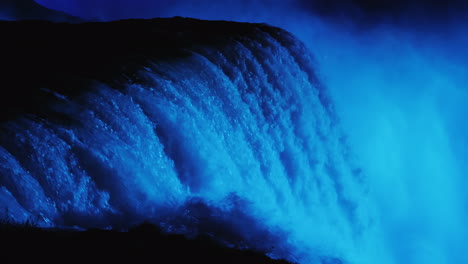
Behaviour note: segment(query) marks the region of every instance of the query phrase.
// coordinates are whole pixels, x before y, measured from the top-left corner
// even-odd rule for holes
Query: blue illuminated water
[[[155,61],[148,67],[142,67],[139,76],[142,82],[126,84],[125,88],[118,90],[104,84],[97,84],[90,91],[75,98],[57,94],[52,108],[64,115],[60,120],[26,117],[2,124],[0,142],[0,207],[7,209],[1,213],[20,222],[31,218],[44,226],[125,227],[147,220],[162,224],[169,231],[186,233],[207,232],[233,243],[241,241],[248,247],[278,248],[272,252],[275,256],[304,261],[325,258],[361,258],[345,248],[364,238],[363,229],[370,226],[363,176],[349,154],[325,88],[317,81],[314,70],[315,64],[305,47],[286,32],[270,33],[259,31],[255,39],[237,39],[224,48],[201,47],[192,49],[190,57],[173,61]],[[228,233],[235,233],[238,238],[232,242]],[[268,238],[261,242],[255,234]],[[217,229],[208,223],[222,225]]]
[[[128,85],[121,92],[102,84],[76,102],[63,99],[57,106],[75,121],[66,126],[48,121],[25,120],[7,124],[0,153],[3,178],[0,201],[8,205],[8,213],[19,219],[40,215],[44,222],[56,224],[118,226],[153,217],[169,229],[191,233],[193,229],[216,233],[220,237],[232,238],[225,231],[227,225],[252,245],[262,247],[262,242],[249,240],[249,236],[267,238],[268,244],[275,244],[277,252],[304,263],[316,263],[327,258],[352,263],[467,263],[466,228],[468,201],[465,190],[467,169],[467,103],[466,21],[442,22],[438,20],[428,24],[386,24],[355,26],[352,21],[338,17],[330,24],[297,7],[294,1],[177,1],[142,1],[119,1],[124,8],[102,1],[88,6],[85,2],[40,0],[59,9],[102,19],[182,15],[200,18],[266,22],[288,29],[299,37],[315,55],[316,62],[310,61],[308,53],[294,41],[265,40],[265,34],[253,42],[238,43],[233,50],[194,50],[191,59],[154,65],[140,73],[146,82]],[[221,230],[211,227],[213,221],[223,223]],[[409,16],[409,21],[417,21],[417,17]]]

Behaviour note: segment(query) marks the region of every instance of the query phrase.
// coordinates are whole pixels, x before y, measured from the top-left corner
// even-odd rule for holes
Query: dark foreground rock
[[[17,228],[0,228],[0,263],[9,263],[206,263],[240,263],[244,264],[255,263],[266,263],[289,264],[284,260],[278,260],[272,259],[260,252],[230,248],[221,245],[210,238],[205,236],[194,239],[188,239],[182,235],[165,234],[156,227],[148,224],[143,224],[124,232],[120,231],[93,229],[85,231],[40,229],[35,227]]]

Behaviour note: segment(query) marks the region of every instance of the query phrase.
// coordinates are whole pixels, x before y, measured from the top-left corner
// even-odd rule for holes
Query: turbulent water
[[[29,219],[45,226],[124,228],[148,219],[159,224],[169,231],[190,235],[206,233],[237,246],[269,250],[273,256],[306,263],[341,263],[366,262],[360,252],[367,251],[364,240],[372,225],[371,208],[366,199],[365,178],[353,162],[325,88],[316,77],[314,60],[302,43],[285,31],[264,26],[252,26],[255,35],[229,37],[220,45],[194,45],[184,50],[188,56],[155,60],[139,66],[134,76],[117,86],[107,82],[93,82],[84,92],[63,94],[48,87],[40,87],[49,100],[37,115],[32,112],[5,119],[0,126],[0,215],[20,222]]]

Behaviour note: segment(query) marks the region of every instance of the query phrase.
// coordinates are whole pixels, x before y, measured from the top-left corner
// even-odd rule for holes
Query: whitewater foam
[[[285,31],[263,25],[251,25],[253,34],[218,36],[213,45],[195,44],[183,49],[185,56],[160,59],[151,59],[119,85],[97,81],[80,93],[68,94],[58,91],[50,92],[45,113],[24,115],[1,123],[0,150],[0,201],[6,215],[19,221],[33,217],[43,226],[124,227],[146,220],[159,223],[169,231],[188,233],[204,232],[247,247],[273,250],[271,255],[301,262],[366,263],[361,253],[370,242],[365,236],[372,228],[370,208],[366,199],[364,176],[354,164],[329,98],[314,73],[314,60],[303,44]]]

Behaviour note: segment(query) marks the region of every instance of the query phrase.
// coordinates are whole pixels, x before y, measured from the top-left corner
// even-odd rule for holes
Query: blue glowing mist
[[[466,54],[463,47],[468,43],[462,28],[455,24],[446,24],[442,31],[436,24],[431,28],[403,28],[399,26],[381,24],[365,29],[351,25],[324,24],[319,22],[314,24],[312,35],[305,36],[319,63],[322,80],[330,90],[342,126],[345,130],[353,151],[357,156],[368,180],[369,196],[377,204],[378,212],[375,216],[381,226],[382,236],[393,263],[462,263],[467,261],[466,251],[467,235],[464,226],[467,219],[467,197],[464,190],[466,172],[467,126],[464,120],[468,113],[465,106],[468,99]]]
[[[333,107],[318,98],[316,83],[308,83],[311,75],[297,64],[298,55],[292,56],[279,45],[273,43],[278,66],[267,66],[272,57],[260,49],[240,46],[232,51],[215,52],[197,51],[192,60],[169,65],[158,65],[145,76],[153,82],[145,87],[132,85],[123,93],[104,87],[82,99],[91,111],[71,113],[93,125],[90,132],[76,128],[63,129],[27,122],[23,124],[26,149],[40,153],[40,147],[63,154],[73,141],[79,151],[63,160],[86,160],[85,164],[64,170],[64,182],[74,182],[73,199],[60,197],[66,203],[57,205],[50,197],[57,190],[41,190],[28,169],[21,166],[16,153],[1,150],[3,169],[20,176],[11,185],[35,191],[20,198],[10,189],[2,188],[2,198],[18,216],[48,212],[44,219],[52,219],[72,207],[69,219],[78,223],[106,222],[106,215],[129,214],[140,220],[153,212],[170,211],[171,207],[184,208],[186,201],[196,197],[225,214],[238,204],[236,196],[242,200],[239,210],[266,226],[257,229],[288,233],[289,240],[274,240],[276,244],[292,250],[292,259],[307,263],[317,263],[325,256],[348,263],[467,263],[466,230],[468,199],[464,190],[468,144],[465,106],[468,99],[465,21],[413,25],[408,29],[401,24],[355,25],[348,19],[324,20],[297,6],[294,1],[261,1],[254,4],[243,1],[202,1],[195,4],[187,0],[173,4],[168,1],[151,2],[153,9],[134,7],[125,14],[103,8],[90,9],[61,2],[60,8],[73,14],[94,17],[106,20],[125,17],[180,16],[270,23],[285,28],[298,36],[316,56],[315,73],[328,90]],[[112,195],[123,191],[138,194],[134,199],[148,203],[130,202],[123,198],[111,205]],[[33,144],[34,137],[42,139],[41,133],[61,142],[51,150],[45,142]],[[116,187],[101,175],[114,175],[122,184]],[[255,54],[256,62],[244,65],[232,58],[253,60]],[[210,71],[210,78],[198,72],[200,68]],[[34,170],[47,172],[50,164]],[[71,165],[54,162],[55,166],[67,168]],[[344,131],[349,148],[342,144],[343,136]],[[188,177],[186,171],[194,171],[195,178]],[[155,132],[149,127],[153,124],[161,128]],[[175,220],[167,220],[168,226],[175,226]],[[169,132],[192,131],[184,135]],[[157,191],[148,188],[150,184],[158,186]],[[42,203],[35,203],[35,197],[42,197]],[[293,47],[295,54],[306,53]],[[49,180],[48,175],[41,175],[43,181]],[[111,102],[105,93],[113,93]],[[124,160],[134,166],[122,166]],[[52,1],[39,1],[53,6]],[[158,103],[147,102],[154,97]],[[127,151],[139,147],[139,152]],[[300,115],[293,113],[296,106]],[[154,171],[154,161],[159,171]]]
[[[371,196],[378,204],[380,221],[389,247],[398,263],[443,263],[466,262],[466,232],[463,226],[467,218],[467,200],[463,187],[466,183],[466,125],[463,120],[467,113],[465,106],[468,99],[468,91],[465,84],[467,80],[467,67],[460,44],[468,42],[455,31],[448,33],[415,33],[389,27],[380,26],[370,31],[346,35],[341,31],[327,31],[332,35],[330,39],[336,43],[346,42],[350,48],[344,52],[336,48],[336,53],[330,56],[325,55],[320,59],[326,82],[331,89],[342,124],[346,129],[353,151],[358,154],[368,176]]]

